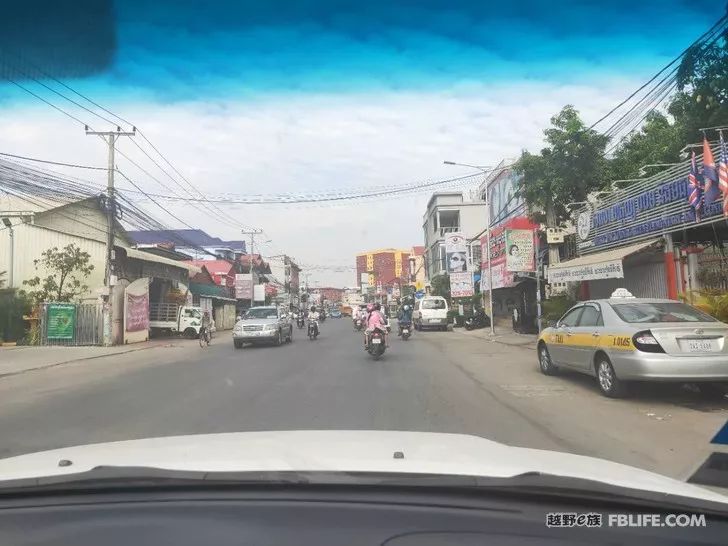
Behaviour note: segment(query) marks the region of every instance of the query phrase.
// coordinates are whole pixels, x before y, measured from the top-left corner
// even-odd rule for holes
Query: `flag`
[[[703,205],[706,206],[713,202],[719,197],[720,193],[718,186],[718,176],[713,155],[707,137],[704,136],[703,143],[703,169],[704,191],[704,200]]]
[[[723,197],[722,207],[724,216],[728,216],[728,150],[724,141],[722,131],[720,134],[720,154],[718,168],[718,173],[719,187]]]
[[[688,177],[688,190],[689,192],[688,201],[690,205],[695,211],[695,216],[696,222],[700,222],[701,216],[700,216],[703,204],[702,199],[702,193],[703,189],[698,176],[695,152],[693,151],[692,153],[690,173]]]

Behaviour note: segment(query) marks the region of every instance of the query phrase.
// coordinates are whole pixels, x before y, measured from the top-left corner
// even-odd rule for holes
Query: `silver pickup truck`
[[[284,342],[292,342],[293,327],[287,315],[274,306],[260,306],[250,308],[236,324],[233,330],[233,342],[236,349],[242,348],[244,343],[259,344],[270,344],[279,345]]]

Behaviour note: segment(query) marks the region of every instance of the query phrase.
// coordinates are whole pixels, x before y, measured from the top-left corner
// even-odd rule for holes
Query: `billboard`
[[[253,286],[253,298],[255,302],[265,302],[265,284],[257,284]]]
[[[46,335],[47,339],[65,340],[70,340],[74,339],[75,326],[76,320],[76,306],[72,304],[60,304],[52,303],[47,305],[46,328]]]
[[[454,273],[450,274],[450,287],[451,297],[455,298],[462,297],[468,297],[473,296],[474,292],[472,273],[468,272],[462,272],[458,273]]]
[[[240,299],[251,299],[253,296],[253,282],[250,274],[235,274],[235,283],[234,287],[235,293],[235,298]]]
[[[126,313],[125,328],[126,332],[136,332],[148,330],[149,326],[149,294],[145,293],[137,295],[127,292],[126,295]]]
[[[467,240],[462,232],[453,232],[445,234],[445,242],[446,264],[448,274],[467,272]]]
[[[533,230],[523,229],[505,229],[506,269],[509,272],[531,272],[535,271],[534,234]]]

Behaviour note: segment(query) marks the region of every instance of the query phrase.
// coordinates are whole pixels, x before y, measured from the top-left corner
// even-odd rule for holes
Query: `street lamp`
[[[14,280],[13,276],[14,268],[14,233],[11,220],[7,217],[3,217],[2,221],[5,226],[9,231],[9,256],[8,279],[8,288],[13,288]]]
[[[490,205],[487,184],[487,176],[495,168],[488,166],[480,166],[454,162],[445,160],[443,163],[447,165],[459,166],[476,169],[483,173],[484,181],[486,185],[484,195],[486,210],[486,241],[487,253],[488,275],[489,301],[490,334],[495,336],[493,310],[493,285],[491,254],[491,246],[490,242],[491,228]]]

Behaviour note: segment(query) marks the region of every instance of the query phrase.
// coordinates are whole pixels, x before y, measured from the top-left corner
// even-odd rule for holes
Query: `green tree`
[[[441,296],[449,300],[450,298],[450,280],[448,275],[444,274],[442,275],[437,275],[431,279],[431,289],[430,294],[437,296]]]
[[[537,155],[524,151],[515,167],[516,171],[523,174],[519,190],[523,196],[535,220],[544,221],[548,227],[559,227],[570,217],[566,205],[571,202],[583,201],[589,193],[602,187],[608,176],[608,163],[604,154],[609,138],[595,131],[587,128],[581,119],[577,110],[572,105],[566,105],[557,116],[551,117],[551,126],[544,131],[547,146]],[[552,250],[551,263],[558,262],[558,251],[555,246]]]
[[[70,244],[62,249],[54,247],[44,251],[39,259],[33,260],[37,271],[41,267],[48,274],[42,278],[38,276],[23,282],[34,290],[28,291],[28,296],[36,303],[47,301],[68,302],[74,301],[81,295],[89,291],[85,281],[95,267],[89,263],[90,255],[75,244]]]

